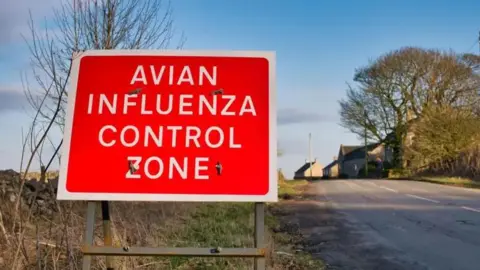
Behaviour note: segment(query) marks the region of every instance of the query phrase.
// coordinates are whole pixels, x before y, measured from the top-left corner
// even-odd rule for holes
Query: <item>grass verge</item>
[[[191,214],[183,226],[179,227],[175,239],[186,239],[180,246],[178,240],[169,244],[176,246],[209,247],[254,247],[254,203],[205,203],[199,205]],[[267,264],[268,269],[320,270],[324,267],[322,263],[314,259],[307,253],[295,251],[295,243],[302,240],[300,234],[278,230],[282,225],[277,217],[270,210],[272,206],[281,207],[280,202],[276,204],[267,204],[265,241],[268,249]],[[188,257],[174,257],[164,260],[163,265],[167,264],[170,269],[195,269],[202,270],[253,269],[253,259],[235,258],[210,258]],[[301,195],[302,188],[309,184],[305,181],[280,181],[279,189],[280,198],[295,198]]]
[[[301,195],[304,188],[309,184],[308,181],[304,180],[291,180],[287,181],[279,181],[278,188],[278,195],[280,199],[293,199],[297,198]]]

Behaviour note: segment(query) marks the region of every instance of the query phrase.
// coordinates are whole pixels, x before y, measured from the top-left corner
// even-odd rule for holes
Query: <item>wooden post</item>
[[[101,202],[102,212],[103,226],[104,242],[104,246],[108,247],[112,246],[113,241],[112,240],[111,227],[110,220],[109,205],[108,201],[103,201]],[[110,256],[106,256],[106,264],[107,270],[114,270],[114,257]]]

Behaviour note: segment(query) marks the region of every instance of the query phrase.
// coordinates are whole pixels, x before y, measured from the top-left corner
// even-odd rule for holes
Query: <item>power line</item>
[[[471,45],[466,52],[467,53],[473,52],[472,51],[476,45],[477,47],[478,45],[479,51],[480,54],[480,30],[478,33],[478,36]]]
[[[474,47],[479,44],[479,39],[477,38],[472,44],[469,48],[470,49],[466,50],[467,53],[471,52]]]

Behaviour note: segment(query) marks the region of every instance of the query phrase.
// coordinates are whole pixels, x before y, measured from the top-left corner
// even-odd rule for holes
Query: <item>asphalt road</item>
[[[340,214],[346,224],[343,232],[337,229],[336,241],[343,242],[343,256],[348,257],[349,252],[357,254],[357,260],[363,260],[363,265],[357,269],[406,269],[410,270],[423,269],[444,270],[448,269],[459,270],[480,270],[480,191],[413,181],[371,180],[328,180],[315,183],[316,190],[325,197],[333,211]],[[337,259],[331,257],[330,262],[342,264],[337,252]],[[342,239],[348,233],[350,239]],[[356,262],[350,262],[350,269]]]

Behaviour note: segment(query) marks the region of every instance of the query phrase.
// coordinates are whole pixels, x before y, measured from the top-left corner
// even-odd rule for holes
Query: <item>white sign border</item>
[[[208,50],[88,50],[73,56],[70,79],[71,79],[70,85],[65,123],[61,160],[57,192],[57,200],[120,201],[159,201],[212,202],[278,202],[278,196],[277,153],[277,136],[276,87],[276,53],[273,51],[230,51]],[[269,63],[269,179],[269,190],[267,194],[263,195],[221,195],[199,194],[155,194],[133,193],[89,193],[69,192],[66,188],[66,179],[71,139],[71,135],[78,77],[81,59],[86,56],[195,56],[218,57],[261,57],[267,59]]]

